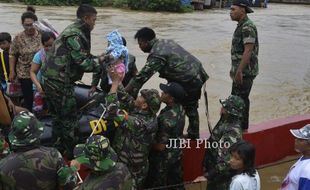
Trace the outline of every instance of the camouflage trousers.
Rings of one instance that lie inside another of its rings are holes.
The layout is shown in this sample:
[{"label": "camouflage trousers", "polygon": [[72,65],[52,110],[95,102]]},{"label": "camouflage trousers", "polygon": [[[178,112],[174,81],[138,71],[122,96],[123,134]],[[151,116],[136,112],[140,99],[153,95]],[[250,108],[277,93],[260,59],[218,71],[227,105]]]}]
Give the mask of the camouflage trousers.
[{"label": "camouflage trousers", "polygon": [[53,120],[52,126],[53,126],[52,136],[52,140],[54,145],[61,153],[66,155],[69,159],[73,159],[73,150],[79,138],[75,136],[75,132],[78,128],[78,120],[75,95],[74,94],[74,89],[72,85],[72,88],[65,89],[63,85],[53,81],[45,81],[44,84],[45,98],[48,108],[49,112],[52,116]]},{"label": "camouflage trousers", "polygon": [[149,162],[146,162],[143,166],[141,165],[134,166],[129,164],[127,164],[127,166],[132,176],[133,180],[133,186],[135,190],[140,190],[144,189],[143,187],[144,181],[145,183],[145,178],[146,178],[149,167]]},{"label": "camouflage trousers", "polygon": [[249,114],[250,104],[249,97],[250,93],[253,83],[253,81],[255,77],[246,77],[248,78],[243,78],[243,84],[241,85],[239,85],[234,82],[233,81],[231,95],[236,95],[240,97],[244,100],[245,106],[244,112],[243,114],[243,118],[241,126],[243,130],[246,129],[248,129],[249,123]]},{"label": "camouflage trousers", "polygon": [[183,171],[182,167],[181,158],[182,154],[179,153],[178,157],[171,157],[167,152],[167,151],[162,152],[152,151],[149,156],[150,165],[148,175],[145,184],[145,188],[153,188],[163,186],[167,186],[179,184],[178,185],[180,186],[165,188],[162,189],[179,190],[185,190],[184,185],[180,185],[181,184],[183,183]]},{"label": "camouflage trousers", "polygon": [[187,129],[188,137],[188,138],[195,139],[199,138],[199,121],[198,104],[198,100],[196,101],[188,102],[183,104],[183,105],[185,112],[185,113],[188,118],[189,124]]},{"label": "camouflage trousers", "polygon": [[201,96],[201,90],[203,83],[198,79],[193,79],[192,81],[188,82],[181,82],[173,80],[168,80],[168,82],[175,82],[180,84],[185,89],[186,93],[185,97],[181,103],[184,109],[185,109],[185,113],[188,118],[189,124],[187,130],[188,138],[194,139],[198,139],[199,137],[199,115],[198,110],[199,100]]}]

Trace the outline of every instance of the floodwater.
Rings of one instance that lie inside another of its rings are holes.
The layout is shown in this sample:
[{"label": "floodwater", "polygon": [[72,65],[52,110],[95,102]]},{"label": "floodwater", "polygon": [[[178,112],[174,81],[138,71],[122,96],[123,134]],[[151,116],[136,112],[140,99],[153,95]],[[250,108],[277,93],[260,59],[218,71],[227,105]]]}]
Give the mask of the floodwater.
[{"label": "floodwater", "polygon": [[[250,123],[255,124],[260,122],[278,118],[282,118],[292,115],[310,113],[310,27],[310,5],[303,5],[270,4],[267,9],[256,8],[254,13],[248,15],[255,23],[258,29],[260,48],[259,57],[260,73],[255,80],[250,97],[251,101]],[[230,20],[229,9],[215,9],[183,14],[169,13],[155,13],[105,8],[98,8],[98,16],[96,26],[92,34],[92,53],[96,55],[102,53],[107,45],[105,35],[114,29],[118,29],[127,40],[129,51],[136,56],[138,69],[143,67],[147,55],[140,50],[133,36],[138,29],[145,26],[153,28],[159,38],[169,38],[175,40],[202,61],[203,65],[210,77],[207,83],[207,87],[209,98],[209,107],[211,122],[213,126],[219,118],[220,105],[217,99],[227,97],[231,90],[231,80],[229,76],[230,64],[230,51],[232,35],[237,23]],[[47,18],[57,30],[61,31],[74,20],[76,7],[43,7],[37,6],[37,14],[39,18]],[[21,14],[25,11],[25,5],[7,4],[0,3],[1,31],[10,32],[13,36],[22,30],[20,19]],[[158,84],[163,81],[156,75],[143,86],[147,88],[158,88]],[[200,101],[201,130],[207,130],[206,120],[204,114],[204,102]],[[82,80],[89,84],[91,75],[87,74]]]}]

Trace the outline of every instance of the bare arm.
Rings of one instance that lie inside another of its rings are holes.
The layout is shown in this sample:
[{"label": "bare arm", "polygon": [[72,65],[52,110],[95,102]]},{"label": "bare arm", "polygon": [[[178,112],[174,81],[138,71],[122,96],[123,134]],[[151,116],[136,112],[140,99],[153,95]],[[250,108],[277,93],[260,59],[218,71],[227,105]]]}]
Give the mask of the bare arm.
[{"label": "bare arm", "polygon": [[16,77],[16,70],[15,72],[16,61],[17,61],[15,56],[14,55],[10,55],[9,58],[10,71],[9,78],[10,81],[14,81]]},{"label": "bare arm", "polygon": [[31,66],[30,72],[30,76],[32,81],[36,86],[38,92],[43,93],[43,90],[40,83],[37,78],[36,74],[37,74],[41,67],[42,66],[34,63],[32,63]]}]

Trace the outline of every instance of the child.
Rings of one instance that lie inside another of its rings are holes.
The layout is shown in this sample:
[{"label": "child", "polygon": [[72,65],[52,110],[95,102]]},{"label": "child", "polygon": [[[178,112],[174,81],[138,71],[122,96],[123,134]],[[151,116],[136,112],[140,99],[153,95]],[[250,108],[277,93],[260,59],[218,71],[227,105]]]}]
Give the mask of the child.
[{"label": "child", "polygon": [[52,45],[56,37],[53,32],[43,32],[41,36],[41,42],[43,46],[43,48],[37,52],[34,56],[31,64],[30,75],[32,81],[34,85],[34,91],[35,89],[34,97],[34,101],[33,110],[36,112],[42,111],[43,107],[42,95],[43,91],[41,84],[41,74],[40,69],[42,64],[45,59],[45,51],[49,49]]},{"label": "child", "polygon": [[[122,36],[120,34],[117,30],[115,30],[113,31],[107,35],[108,47],[106,51],[106,54],[109,55],[110,61],[111,64],[115,67],[115,71],[119,73],[122,73],[124,77],[128,69],[128,50],[123,44]],[[112,82],[109,76],[109,84],[113,83]]]},{"label": "child", "polygon": [[103,63],[101,73],[94,73],[92,79],[91,88],[89,91],[89,95],[93,94],[96,90],[96,88],[99,82],[100,79],[101,81],[100,86],[103,91],[107,93],[108,93],[111,87],[112,82],[109,75],[108,76],[107,70],[112,66],[114,67],[116,72],[123,74],[124,77],[127,72],[128,72],[128,63],[129,61],[128,50],[125,46],[121,35],[117,30],[114,30],[107,35],[108,46],[104,54],[105,54],[104,65]]},{"label": "child", "polygon": [[0,35],[0,64],[0,81],[2,88],[3,88],[5,92],[7,87],[8,76],[10,72],[9,67],[9,51],[11,43],[12,38],[10,34],[6,32],[1,32]]},{"label": "child", "polygon": [[258,173],[255,168],[254,163],[255,165],[255,147],[251,144],[245,141],[241,140],[231,146],[230,151],[231,157],[229,162],[230,166],[236,173],[236,174],[232,179],[229,190],[260,190],[260,179]]}]

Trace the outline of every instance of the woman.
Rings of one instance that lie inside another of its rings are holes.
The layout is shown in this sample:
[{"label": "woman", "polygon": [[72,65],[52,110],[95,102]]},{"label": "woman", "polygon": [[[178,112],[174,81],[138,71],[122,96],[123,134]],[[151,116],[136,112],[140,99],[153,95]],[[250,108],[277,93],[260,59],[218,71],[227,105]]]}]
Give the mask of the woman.
[{"label": "woman", "polygon": [[34,56],[31,64],[30,75],[32,81],[34,85],[34,98],[33,111],[35,112],[39,112],[43,110],[43,99],[42,101],[43,90],[41,84],[41,74],[40,69],[42,64],[45,59],[45,51],[47,51],[52,45],[56,37],[53,32],[43,32],[41,37],[41,41],[43,46],[43,48],[37,52]]},{"label": "woman", "polygon": [[16,35],[11,45],[9,63],[10,61],[10,69],[9,80],[14,82],[17,78],[21,84],[22,91],[24,99],[24,107],[31,111],[32,111],[33,97],[32,82],[30,78],[30,69],[32,60],[34,55],[40,48],[41,42],[40,44],[41,34],[35,28],[33,24],[37,21],[37,17],[32,11],[28,11],[23,13],[21,17],[22,24],[25,30]]}]

